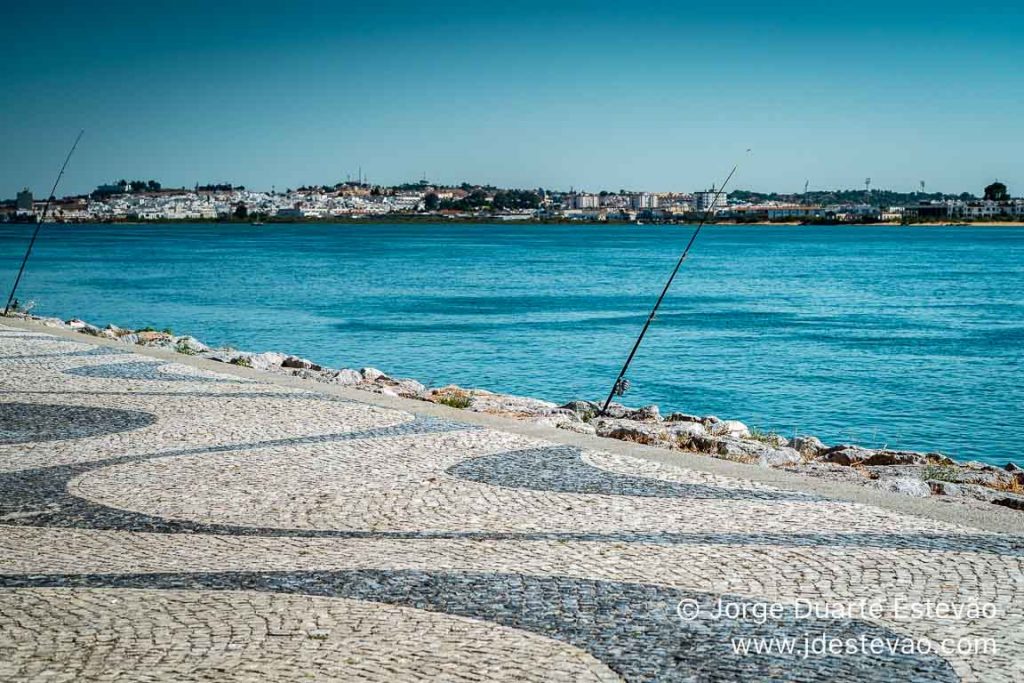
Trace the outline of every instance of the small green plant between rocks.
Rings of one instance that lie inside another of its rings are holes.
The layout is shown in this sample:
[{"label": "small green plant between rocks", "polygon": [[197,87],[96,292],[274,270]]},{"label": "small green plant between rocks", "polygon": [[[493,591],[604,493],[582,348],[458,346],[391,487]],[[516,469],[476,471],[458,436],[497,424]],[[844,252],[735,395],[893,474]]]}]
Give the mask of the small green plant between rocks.
[{"label": "small green plant between rocks", "polygon": [[954,482],[958,481],[958,474],[959,470],[956,466],[944,464],[932,464],[924,466],[920,474],[921,478],[926,481],[931,480],[947,482]]},{"label": "small green plant between rocks", "polygon": [[469,407],[472,403],[472,398],[463,394],[453,394],[440,395],[436,400],[436,402],[453,408],[464,409]]},{"label": "small green plant between rocks", "polygon": [[748,439],[774,446],[777,445],[780,438],[778,434],[762,430],[755,427],[756,428],[750,428]]},{"label": "small green plant between rocks", "polygon": [[182,340],[177,343],[174,350],[178,353],[191,356],[197,353],[186,341]]}]

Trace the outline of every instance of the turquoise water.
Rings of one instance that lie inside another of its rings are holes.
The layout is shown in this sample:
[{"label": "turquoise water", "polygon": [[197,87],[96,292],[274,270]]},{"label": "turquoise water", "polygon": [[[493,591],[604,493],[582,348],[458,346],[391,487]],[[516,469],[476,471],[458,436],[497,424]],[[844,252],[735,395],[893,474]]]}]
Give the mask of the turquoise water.
[{"label": "turquoise water", "polygon": [[[690,231],[683,226],[288,225],[45,226],[19,296],[37,302],[36,312],[133,327],[165,325],[212,343],[252,350],[284,350],[333,366],[372,366],[434,384],[455,383],[552,399],[603,398]],[[946,452],[957,457],[1020,462],[1024,419],[1024,228],[772,227],[712,226],[704,231],[628,375],[634,384],[625,402],[734,418],[766,429],[817,434],[824,439]],[[31,226],[4,225],[0,227],[0,284],[5,298]]]}]

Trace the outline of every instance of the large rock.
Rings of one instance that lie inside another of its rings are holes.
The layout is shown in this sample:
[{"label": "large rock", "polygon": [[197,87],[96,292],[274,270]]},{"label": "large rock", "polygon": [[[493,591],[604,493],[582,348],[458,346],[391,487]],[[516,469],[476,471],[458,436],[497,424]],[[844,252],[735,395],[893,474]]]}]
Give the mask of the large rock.
[{"label": "large rock", "polygon": [[396,380],[390,385],[390,389],[394,391],[397,395],[405,397],[417,397],[427,388],[423,384],[413,379],[407,378]]},{"label": "large rock", "polygon": [[159,341],[169,341],[172,336],[166,333],[150,330],[136,332],[139,344],[146,345]]},{"label": "large rock", "polygon": [[660,412],[658,406],[653,404],[651,405],[645,406],[627,413],[626,418],[627,419],[638,421],[660,421],[661,419]]},{"label": "large rock", "polygon": [[600,411],[601,405],[595,402],[583,400],[573,400],[559,407],[564,410],[568,410],[579,415],[585,419],[589,419],[597,416]]},{"label": "large rock", "polygon": [[279,370],[287,356],[276,352],[264,352],[264,353],[244,355],[248,359],[249,367],[257,370],[266,371]]},{"label": "large rock", "polygon": [[914,497],[928,497],[932,495],[932,488],[928,483],[920,479],[916,479],[911,477],[898,477],[900,478],[880,479],[869,482],[866,487],[882,491]]},{"label": "large rock", "polygon": [[741,441],[725,438],[716,440],[715,445],[715,449],[711,454],[725,459],[748,463],[752,463],[757,462],[758,456],[751,447]]},{"label": "large rock", "polygon": [[616,419],[624,419],[632,411],[616,401],[609,404],[608,408],[603,417],[606,417]]},{"label": "large rock", "polygon": [[292,369],[297,369],[319,371],[323,369],[321,366],[309,360],[294,356],[288,356],[280,363],[281,367]]},{"label": "large rock", "polygon": [[713,455],[717,453],[719,444],[722,439],[706,434],[702,436],[698,435],[691,436],[685,440],[679,439],[679,445],[686,450],[706,454]]},{"label": "large rock", "polygon": [[680,412],[673,412],[664,418],[666,422],[681,422],[702,423],[704,418]]},{"label": "large rock", "polygon": [[379,369],[371,367],[364,367],[359,371],[366,382],[375,382],[382,378],[387,378],[387,375]]},{"label": "large rock", "polygon": [[128,331],[110,324],[107,327],[101,330],[98,335],[99,337],[114,340],[119,339],[122,335],[127,333]]},{"label": "large rock", "polygon": [[765,443],[741,439],[725,438],[719,441],[719,454],[731,454],[736,451],[745,453],[752,458],[753,462],[763,466],[778,467],[793,465],[801,462],[802,458],[796,450],[788,447],[778,447]]},{"label": "large rock", "polygon": [[957,466],[958,464],[955,460],[941,453],[935,452],[930,452],[925,454],[926,463],[932,464],[950,466]]},{"label": "large rock", "polygon": [[793,449],[786,447],[778,448],[761,442],[738,438],[695,435],[686,440],[679,439],[679,444],[687,449],[734,461],[756,464],[767,467],[785,467],[803,462],[801,455]]},{"label": "large rock", "polygon": [[595,433],[599,436],[648,445],[671,446],[672,442],[670,435],[661,424],[618,419],[599,418],[592,423],[595,429]]},{"label": "large rock", "polygon": [[748,438],[776,448],[788,448],[789,446],[788,440],[784,437],[776,433],[761,433],[756,435],[752,433]]},{"label": "large rock", "polygon": [[744,423],[734,420],[712,422],[708,427],[710,433],[717,436],[728,436],[736,438],[744,438],[750,436],[750,430]]},{"label": "large rock", "polygon": [[555,403],[527,397],[500,394],[479,390],[472,390],[468,392],[472,397],[473,401],[470,409],[475,412],[483,412],[510,415],[516,417],[537,417],[549,414],[553,410],[559,408]]},{"label": "large rock", "polygon": [[1004,469],[981,463],[969,463],[974,466],[955,468],[953,476],[957,483],[976,484],[989,487],[1002,488],[1012,488],[1018,481],[1015,473],[1009,472]]},{"label": "large rock", "polygon": [[875,454],[874,450],[866,449],[858,446],[848,445],[838,445],[825,450],[818,458],[822,461],[846,466],[860,464]]},{"label": "large rock", "polygon": [[701,422],[676,422],[674,423],[665,423],[664,426],[669,433],[680,439],[692,439],[707,436],[707,430]]},{"label": "large rock", "polygon": [[790,439],[787,445],[796,450],[811,457],[816,457],[826,450],[827,448],[823,442],[815,436],[809,435],[800,436],[798,435]]},{"label": "large rock", "polygon": [[329,374],[325,376],[325,381],[332,383],[348,386],[360,384],[363,380],[363,376],[356,370],[345,368]]},{"label": "large rock", "polygon": [[777,448],[770,448],[763,452],[759,457],[759,464],[770,467],[784,467],[798,464],[802,462],[803,458],[799,452],[789,447],[784,446]]},{"label": "large rock", "polygon": [[195,355],[210,351],[209,347],[197,339],[188,335],[176,337],[171,340],[174,345],[174,349],[178,352],[187,355]]},{"label": "large rock", "polygon": [[927,463],[928,459],[925,454],[911,451],[902,451],[880,450],[873,453],[860,462],[867,466],[894,466],[919,465]]},{"label": "large rock", "polygon": [[101,329],[84,321],[74,319],[68,323],[71,328],[76,330],[81,333],[87,334],[93,336],[101,337]]},{"label": "large rock", "polygon": [[786,447],[777,448],[763,443],[725,437],[717,439],[716,450],[710,454],[716,457],[759,465],[763,467],[786,467],[802,462],[802,458],[798,452],[793,449]]}]

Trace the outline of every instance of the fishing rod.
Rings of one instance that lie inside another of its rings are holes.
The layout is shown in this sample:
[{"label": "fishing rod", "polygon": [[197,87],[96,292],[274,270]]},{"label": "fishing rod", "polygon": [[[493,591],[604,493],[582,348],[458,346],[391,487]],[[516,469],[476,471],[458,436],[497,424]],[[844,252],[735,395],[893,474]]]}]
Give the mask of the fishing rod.
[{"label": "fishing rod", "polygon": [[26,251],[3,312],[5,318],[8,314],[27,263],[41,228],[45,220],[56,191],[64,172],[84,133],[84,129],[79,132],[75,140],[62,165],[45,203],[42,215],[38,221]]},{"label": "fishing rod", "polygon": [[719,198],[737,170],[740,164],[735,164],[732,169],[706,209],[702,217],[664,286],[630,352],[617,377],[598,415],[604,415],[615,396],[623,396],[629,387],[629,381],[624,377],[676,276],[686,259],[692,247],[714,208],[717,206]]}]

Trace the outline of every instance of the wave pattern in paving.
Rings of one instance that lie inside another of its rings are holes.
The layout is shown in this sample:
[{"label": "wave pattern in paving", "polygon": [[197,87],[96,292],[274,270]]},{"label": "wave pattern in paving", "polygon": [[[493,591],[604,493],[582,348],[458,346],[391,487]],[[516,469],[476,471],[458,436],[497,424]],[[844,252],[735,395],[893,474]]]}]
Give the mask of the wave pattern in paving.
[{"label": "wave pattern in paving", "polygon": [[[264,670],[288,679],[309,675],[326,680],[739,680],[1022,680],[1024,671],[1013,653],[1024,644],[1022,549],[1019,538],[990,534],[868,507],[444,420],[137,357],[42,334],[0,328],[0,356],[5,374],[0,389],[0,661],[0,674],[21,679],[98,680],[145,669],[156,678],[233,680]],[[836,620],[797,622],[791,610],[763,624],[747,619],[681,621],[674,609],[680,599],[694,600],[708,610],[719,597],[750,601],[985,600],[997,606],[1000,619]],[[805,631],[938,642],[961,636],[993,638],[996,652],[844,656],[738,655],[729,650],[734,637],[798,636]]]}]

